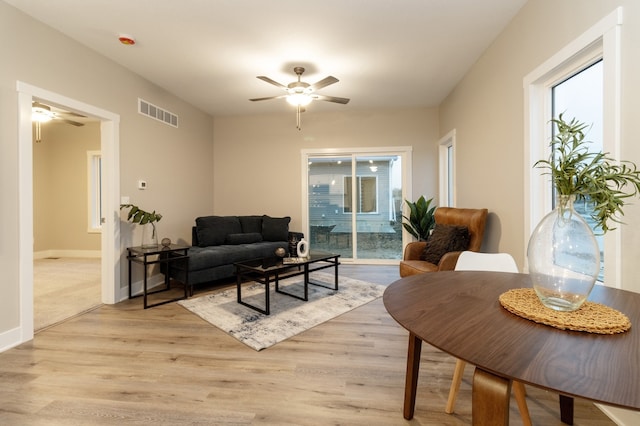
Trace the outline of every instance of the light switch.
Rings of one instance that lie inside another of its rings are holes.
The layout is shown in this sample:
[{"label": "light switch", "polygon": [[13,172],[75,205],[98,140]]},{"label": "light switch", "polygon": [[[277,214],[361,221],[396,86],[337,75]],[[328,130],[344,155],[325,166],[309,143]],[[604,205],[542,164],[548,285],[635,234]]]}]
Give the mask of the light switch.
[{"label": "light switch", "polygon": [[139,180],[138,183],[138,189],[143,190],[145,190],[147,187],[147,182],[144,180]]}]

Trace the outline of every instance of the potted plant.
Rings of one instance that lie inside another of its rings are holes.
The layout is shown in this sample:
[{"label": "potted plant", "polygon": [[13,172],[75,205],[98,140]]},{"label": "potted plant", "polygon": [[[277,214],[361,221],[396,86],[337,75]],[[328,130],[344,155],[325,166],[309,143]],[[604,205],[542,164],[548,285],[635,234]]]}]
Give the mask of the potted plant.
[{"label": "potted plant", "polygon": [[120,207],[121,210],[126,208],[130,209],[127,216],[127,220],[142,226],[142,241],[141,248],[153,248],[158,246],[158,241],[155,223],[160,221],[162,219],[162,215],[154,211],[152,212],[148,212],[141,209],[137,206],[132,204],[121,204]]},{"label": "potted plant", "polygon": [[403,223],[403,227],[413,236],[420,241],[424,241],[427,239],[435,225],[435,220],[434,213],[437,206],[429,207],[433,199],[425,200],[424,196],[422,196],[415,202],[405,201],[410,211],[409,216],[401,216],[407,221]]},{"label": "potted plant", "polygon": [[611,230],[610,221],[620,223],[626,200],[640,193],[640,172],[634,163],[626,161],[618,162],[601,152],[590,152],[588,147],[589,141],[585,140],[587,125],[574,119],[566,121],[561,113],[557,119],[552,119],[558,131],[551,142],[551,153],[549,159],[536,161],[534,167],[545,169],[551,180],[556,192],[556,208],[539,223],[530,239],[527,252],[529,270],[536,293],[545,306],[562,311],[572,311],[578,309],[590,294],[600,269],[600,251],[591,228],[574,209],[574,200],[584,201],[591,211],[589,217],[603,234]]}]

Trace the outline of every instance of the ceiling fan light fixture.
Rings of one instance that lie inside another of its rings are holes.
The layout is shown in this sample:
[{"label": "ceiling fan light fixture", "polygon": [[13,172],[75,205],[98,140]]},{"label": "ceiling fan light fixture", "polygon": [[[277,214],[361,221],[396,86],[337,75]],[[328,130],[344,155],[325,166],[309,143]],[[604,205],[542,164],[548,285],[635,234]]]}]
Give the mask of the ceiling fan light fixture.
[{"label": "ceiling fan light fixture", "polygon": [[312,97],[307,94],[301,93],[297,93],[289,95],[288,95],[286,99],[288,103],[294,106],[306,106],[310,104],[313,99],[312,98]]},{"label": "ceiling fan light fixture", "polygon": [[39,107],[33,107],[32,110],[32,121],[42,123],[48,122],[54,118],[55,114],[49,110]]}]

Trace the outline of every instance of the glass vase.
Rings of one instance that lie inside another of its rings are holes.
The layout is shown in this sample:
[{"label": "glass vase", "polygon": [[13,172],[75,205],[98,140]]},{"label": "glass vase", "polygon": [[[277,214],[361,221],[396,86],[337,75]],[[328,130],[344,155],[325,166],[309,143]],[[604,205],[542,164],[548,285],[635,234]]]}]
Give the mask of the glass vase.
[{"label": "glass vase", "polygon": [[142,227],[142,239],[141,248],[158,248],[158,240],[156,228],[155,223],[151,222],[140,226]]},{"label": "glass vase", "polygon": [[534,289],[542,304],[557,311],[575,311],[585,302],[592,290],[600,270],[600,251],[592,230],[580,214],[574,210],[575,195],[558,195],[556,208],[542,219],[533,232],[529,241],[527,255],[529,271]]}]

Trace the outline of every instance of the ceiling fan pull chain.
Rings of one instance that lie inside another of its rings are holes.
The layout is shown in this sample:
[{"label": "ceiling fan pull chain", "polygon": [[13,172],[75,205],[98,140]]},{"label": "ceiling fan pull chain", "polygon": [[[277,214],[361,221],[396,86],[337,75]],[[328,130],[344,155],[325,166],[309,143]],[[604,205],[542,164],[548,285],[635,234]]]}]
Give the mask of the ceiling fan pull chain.
[{"label": "ceiling fan pull chain", "polygon": [[301,106],[299,105],[297,105],[296,126],[298,130],[301,130]]}]

